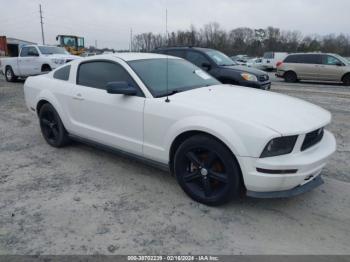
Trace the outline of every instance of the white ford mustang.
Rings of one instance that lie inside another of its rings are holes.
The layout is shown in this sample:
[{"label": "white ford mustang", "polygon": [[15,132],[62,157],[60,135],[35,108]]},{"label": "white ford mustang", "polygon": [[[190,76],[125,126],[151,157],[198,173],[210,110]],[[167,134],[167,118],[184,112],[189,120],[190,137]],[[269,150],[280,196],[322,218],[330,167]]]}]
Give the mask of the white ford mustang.
[{"label": "white ford mustang", "polygon": [[270,92],[255,90],[248,88],[221,84],[205,72],[183,59],[154,54],[122,53],[76,60],[46,75],[30,77],[26,80],[24,89],[26,102],[29,109],[38,115],[42,134],[50,146],[61,147],[67,144],[71,138],[105,147],[169,169],[176,177],[180,185],[187,194],[197,201],[210,205],[217,205],[225,203],[242,192],[253,197],[290,197],[310,190],[323,183],[320,173],[330,155],[335,152],[336,144],[334,136],[324,128],[332,121],[330,113],[319,107],[301,100]]}]

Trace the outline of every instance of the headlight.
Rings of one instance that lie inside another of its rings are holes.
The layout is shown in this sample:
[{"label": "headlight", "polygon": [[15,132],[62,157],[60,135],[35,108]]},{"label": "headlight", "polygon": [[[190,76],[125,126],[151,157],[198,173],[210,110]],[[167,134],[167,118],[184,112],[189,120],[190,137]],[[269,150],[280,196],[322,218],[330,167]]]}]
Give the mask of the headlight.
[{"label": "headlight", "polygon": [[56,64],[64,64],[65,62],[65,60],[61,59],[52,59],[52,62]]},{"label": "headlight", "polygon": [[287,136],[285,137],[281,137],[273,139],[267,144],[265,148],[260,157],[261,158],[271,157],[276,156],[288,154],[292,152],[297,140],[298,136]]},{"label": "headlight", "polygon": [[258,80],[256,76],[248,73],[242,73],[241,75],[244,80],[249,81],[257,82]]}]

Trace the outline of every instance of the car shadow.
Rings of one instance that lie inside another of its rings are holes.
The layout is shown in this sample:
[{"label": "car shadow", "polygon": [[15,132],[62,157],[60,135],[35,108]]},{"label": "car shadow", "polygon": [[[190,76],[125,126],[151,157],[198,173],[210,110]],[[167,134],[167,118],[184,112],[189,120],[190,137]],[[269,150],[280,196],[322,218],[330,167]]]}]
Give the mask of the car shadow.
[{"label": "car shadow", "polygon": [[[243,208],[246,209],[252,208],[261,209],[269,209],[274,210],[283,209],[287,209],[287,204],[294,206],[298,204],[300,199],[300,196],[289,198],[285,198],[267,199],[247,197],[243,191],[240,196],[223,205],[214,207],[203,205],[189,198],[182,190],[178,184],[175,177],[169,171],[165,171],[156,167],[153,165],[124,155],[119,153],[77,141],[73,141],[71,145],[79,150],[87,151],[94,154],[99,157],[103,157],[107,161],[111,161],[118,164],[122,164],[125,170],[135,171],[139,174],[154,178],[156,183],[156,179],[161,179],[162,183],[166,183],[170,186],[178,187],[175,191],[180,193],[179,199],[186,199],[182,204],[190,203],[192,205],[201,208],[206,208],[222,210],[231,210]],[[312,192],[308,192],[302,195],[312,194]]]}]

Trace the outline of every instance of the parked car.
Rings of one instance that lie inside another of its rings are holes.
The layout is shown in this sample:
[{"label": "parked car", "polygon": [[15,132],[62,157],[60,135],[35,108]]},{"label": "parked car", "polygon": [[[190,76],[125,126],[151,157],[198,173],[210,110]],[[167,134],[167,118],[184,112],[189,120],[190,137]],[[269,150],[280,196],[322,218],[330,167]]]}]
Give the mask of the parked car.
[{"label": "parked car", "polygon": [[239,65],[247,66],[247,63],[251,58],[246,55],[236,55],[238,56],[234,56],[230,57],[231,59]]},{"label": "parked car", "polygon": [[253,58],[249,60],[248,60],[246,65],[249,67],[252,67],[260,70],[264,70],[266,68],[263,65],[263,59],[261,58]]},{"label": "parked car", "polygon": [[265,72],[244,66],[241,66],[234,62],[227,56],[221,52],[212,49],[191,47],[169,47],[167,48],[161,48],[154,50],[154,53],[165,54],[186,59],[204,70],[221,82],[226,84],[230,84],[243,86],[267,90],[271,88],[271,82],[267,73]]},{"label": "parked car", "polygon": [[277,63],[283,61],[284,59],[288,54],[289,53],[283,52],[265,52],[263,57],[263,61],[262,62],[264,70],[271,71],[276,70],[277,68]]},{"label": "parked car", "polygon": [[312,53],[301,53],[299,54],[292,54],[286,57],[284,61],[278,64],[277,72],[277,76],[285,79],[286,82],[296,82],[299,80],[329,81],[341,82],[350,87],[350,62],[346,59],[338,55],[334,54]]},{"label": "parked car", "polygon": [[85,52],[80,56],[83,57],[88,57],[98,55],[97,53],[91,52]]},{"label": "parked car", "polygon": [[42,134],[48,144],[54,147],[62,147],[68,144],[70,139],[74,139],[107,148],[150,163],[171,171],[184,191],[195,200],[210,205],[217,205],[225,203],[242,192],[254,197],[290,197],[310,190],[322,184],[321,172],[329,157],[336,149],[335,137],[324,128],[331,122],[331,116],[328,111],[307,102],[279,94],[222,84],[204,71],[189,62],[179,58],[155,54],[135,53],[117,53],[113,55],[103,55],[76,60],[48,74],[27,78],[24,85],[25,99],[28,109],[38,116]]},{"label": "parked car", "polygon": [[0,71],[4,74],[7,81],[9,82],[14,81],[19,77],[24,77],[46,73],[66,63],[78,58],[78,56],[74,56],[69,54],[66,50],[60,47],[53,46],[37,45],[29,45],[21,48],[20,53],[18,57],[4,58],[0,58]]}]

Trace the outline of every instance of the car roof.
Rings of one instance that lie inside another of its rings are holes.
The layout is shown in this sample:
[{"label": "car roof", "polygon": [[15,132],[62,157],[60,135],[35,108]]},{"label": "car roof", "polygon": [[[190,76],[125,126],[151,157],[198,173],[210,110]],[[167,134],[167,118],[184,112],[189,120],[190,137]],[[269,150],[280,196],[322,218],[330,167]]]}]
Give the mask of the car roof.
[{"label": "car roof", "polygon": [[155,51],[160,50],[160,51],[165,50],[196,50],[205,52],[206,51],[210,51],[214,50],[214,49],[198,47],[186,46],[188,47],[184,46],[179,46],[181,47],[162,47],[155,49]]},{"label": "car roof", "polygon": [[294,55],[336,55],[332,53],[313,52],[302,52],[300,53],[293,53],[289,54],[289,56]]},{"label": "car roof", "polygon": [[181,58],[170,56],[152,53],[130,53],[124,52],[126,53],[122,53],[104,54],[98,55],[86,58],[84,58],[85,60],[104,59],[109,59],[118,58],[123,60],[126,61],[145,60],[150,59],[164,59],[168,58],[175,59],[181,59]]}]

